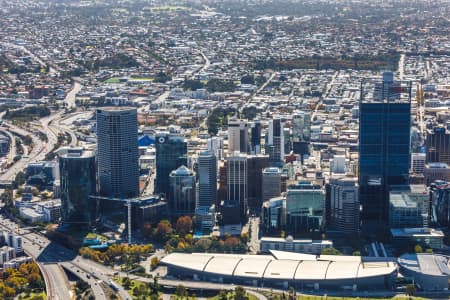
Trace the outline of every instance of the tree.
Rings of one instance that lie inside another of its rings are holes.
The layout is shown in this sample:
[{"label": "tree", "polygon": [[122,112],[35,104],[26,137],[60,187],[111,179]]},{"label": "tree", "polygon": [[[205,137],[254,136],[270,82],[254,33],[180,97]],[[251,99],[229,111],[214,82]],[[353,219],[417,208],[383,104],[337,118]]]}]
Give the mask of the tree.
[{"label": "tree", "polygon": [[322,250],[321,254],[324,255],[342,255],[342,253],[338,250],[332,247],[328,247],[330,248],[326,248]]},{"label": "tree", "polygon": [[188,295],[186,289],[183,285],[178,285],[176,288],[175,295],[181,298],[186,297]]},{"label": "tree", "polygon": [[227,291],[223,290],[220,290],[219,295],[219,300],[228,300],[228,295]]},{"label": "tree", "polygon": [[255,80],[253,76],[253,75],[244,75],[241,79],[241,84],[252,84],[252,86],[255,82]]},{"label": "tree", "polygon": [[151,223],[147,222],[144,222],[141,228],[141,233],[144,238],[150,238],[152,234],[152,228]]},{"label": "tree", "polygon": [[189,90],[194,91],[198,89],[200,89],[204,87],[204,85],[201,81],[197,80],[190,80],[188,79],[184,81],[183,85],[183,89],[185,90]]},{"label": "tree", "polygon": [[416,289],[414,284],[408,284],[406,287],[406,294],[410,296],[415,296],[416,294]]},{"label": "tree", "polygon": [[192,221],[191,217],[187,216],[182,216],[178,218],[175,227],[178,234],[179,232],[180,236],[184,236],[188,233],[192,231]]},{"label": "tree", "polygon": [[124,277],[126,278],[123,278],[122,282],[122,286],[123,286],[125,290],[129,290],[131,285],[131,281],[129,277]]},{"label": "tree", "polygon": [[168,220],[163,220],[158,223],[154,233],[155,238],[160,241],[166,241],[173,232],[172,226]]},{"label": "tree", "polygon": [[415,253],[423,253],[423,249],[421,245],[416,245],[414,248]]},{"label": "tree", "polygon": [[355,251],[351,254],[354,256],[361,256],[361,252],[359,251]]},{"label": "tree", "polygon": [[151,258],[151,261],[150,266],[152,270],[156,268],[159,264],[160,262],[158,258],[158,257],[155,256]]},{"label": "tree", "polygon": [[243,287],[239,286],[238,285],[235,289],[235,295],[234,300],[247,300],[250,298],[247,295],[246,291]]}]

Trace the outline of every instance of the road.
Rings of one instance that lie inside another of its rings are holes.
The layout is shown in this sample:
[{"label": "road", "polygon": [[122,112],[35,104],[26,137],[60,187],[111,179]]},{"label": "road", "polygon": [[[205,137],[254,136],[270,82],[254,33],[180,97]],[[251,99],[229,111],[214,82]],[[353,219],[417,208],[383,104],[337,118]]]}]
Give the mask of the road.
[{"label": "road", "polygon": [[82,89],[82,85],[79,82],[75,81],[69,93],[68,92],[64,100],[64,101],[66,104],[67,108],[77,107],[75,102],[76,98],[76,94]]},{"label": "road", "polygon": [[[48,299],[62,300],[71,299],[71,295],[69,293],[70,290],[67,278],[61,268],[56,264],[48,263],[49,259],[44,252],[45,245],[41,239],[37,240],[27,234],[22,234],[24,251],[36,261],[41,269],[46,283]],[[0,226],[1,226],[15,232],[22,233],[29,232],[18,229],[17,228],[16,224],[0,215]]]},{"label": "road", "polygon": [[10,147],[7,159],[7,162],[8,164],[13,163],[14,159],[14,158],[16,155],[16,141],[14,136],[13,136],[11,132],[6,129],[2,128],[0,128],[0,131],[7,135],[10,141]]},{"label": "road", "polygon": [[29,153],[28,158],[23,158],[18,161],[8,169],[5,173],[0,176],[0,180],[14,180],[16,174],[24,169],[28,163],[37,161],[41,160],[45,157],[46,147],[47,147],[34,133],[30,132],[11,124],[4,121],[4,124],[7,124],[8,130],[16,133],[20,135],[25,136],[30,135],[33,141],[34,146],[31,152]]},{"label": "road", "polygon": [[332,79],[328,83],[322,96],[322,98],[321,96],[318,103],[317,103],[315,108],[311,116],[311,120],[314,121],[317,114],[318,110],[321,106],[323,102],[322,100],[328,96],[330,92],[335,80],[339,73],[339,71],[337,71],[333,74]]},{"label": "road", "polygon": [[[192,77],[193,79],[195,75],[208,69],[210,65],[210,61],[202,51],[200,51],[200,55],[202,56],[204,61],[202,66],[192,73],[191,79]],[[168,98],[170,94],[170,90],[168,90],[163,93],[155,99],[152,103],[154,106],[155,104],[159,107],[164,107],[165,102]],[[139,109],[140,112],[150,111],[150,104]]]},{"label": "road", "polygon": [[5,42],[1,44],[5,45],[7,47],[21,50],[29,55],[33,60],[37,61],[40,65],[46,67],[48,64],[49,66],[49,73],[52,74],[56,74],[57,72],[55,69],[32,52],[25,47],[23,46],[17,45],[10,43]]},{"label": "road", "polygon": [[[98,279],[108,283],[114,272],[113,270],[104,266],[83,258],[73,251],[58,244],[50,241],[43,235],[24,229],[18,229],[16,224],[3,216],[0,216],[0,225],[23,236],[24,242],[23,247],[30,256],[34,258],[43,270],[46,281],[49,285],[50,295],[49,299],[62,300],[73,298],[69,294],[69,288],[66,276],[60,266],[68,268],[79,274],[82,280],[87,280],[97,299],[105,299],[103,290],[98,284]],[[124,299],[131,299],[131,296],[121,287],[117,293]]]}]

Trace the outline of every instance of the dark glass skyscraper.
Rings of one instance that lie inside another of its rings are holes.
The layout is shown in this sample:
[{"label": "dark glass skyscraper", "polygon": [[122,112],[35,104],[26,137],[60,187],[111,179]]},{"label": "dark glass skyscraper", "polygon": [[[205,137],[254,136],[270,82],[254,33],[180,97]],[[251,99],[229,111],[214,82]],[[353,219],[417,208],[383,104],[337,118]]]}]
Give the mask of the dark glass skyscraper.
[{"label": "dark glass skyscraper", "polygon": [[137,125],[137,112],[135,108],[123,107],[111,107],[97,110],[97,135],[98,143],[97,147],[98,159],[98,168],[99,192],[101,196],[119,198],[126,198],[137,197],[139,194],[139,177]]},{"label": "dark glass skyscraper", "polygon": [[68,149],[66,153],[60,155],[59,160],[61,184],[61,214],[63,223],[91,225],[95,222],[97,215],[97,208],[96,201],[89,197],[94,196],[96,192],[96,166],[94,153],[90,151],[84,151],[80,148]]},{"label": "dark glass skyscraper", "polygon": [[251,150],[252,154],[260,154],[261,152],[261,133],[262,129],[261,122],[260,120],[255,120],[253,124],[251,126]]},{"label": "dark glass skyscraper", "polygon": [[187,143],[183,137],[169,134],[158,134],[156,137],[156,169],[155,192],[159,194],[164,194],[167,198],[170,189],[169,184],[169,176],[171,172],[183,165],[187,165]]},{"label": "dark glass skyscraper", "polygon": [[409,183],[410,147],[410,133],[411,127],[410,100],[410,99],[387,99],[376,101],[360,101],[359,142],[359,175],[360,199],[362,206],[362,213],[363,231],[383,230],[388,218],[388,194],[391,185],[405,185]]},{"label": "dark glass skyscraper", "polygon": [[426,159],[427,163],[441,162],[450,165],[450,134],[445,127],[436,127],[432,130],[428,130],[426,140]]}]

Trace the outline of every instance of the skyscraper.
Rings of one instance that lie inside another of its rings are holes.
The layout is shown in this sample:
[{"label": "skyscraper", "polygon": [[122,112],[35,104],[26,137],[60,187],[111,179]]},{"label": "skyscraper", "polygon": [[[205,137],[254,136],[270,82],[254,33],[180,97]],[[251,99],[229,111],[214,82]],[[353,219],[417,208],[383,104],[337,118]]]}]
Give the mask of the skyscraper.
[{"label": "skyscraper", "polygon": [[440,162],[450,165],[450,134],[445,127],[436,127],[432,130],[428,130],[426,138],[426,159],[427,163],[431,163]]},{"label": "skyscraper", "polygon": [[260,154],[261,152],[261,129],[262,129],[260,120],[256,120],[252,123],[251,128],[251,150],[252,154]]},{"label": "skyscraper", "polygon": [[224,138],[215,136],[215,137],[208,138],[207,143],[207,147],[208,151],[209,151],[216,156],[217,160],[222,160],[224,155],[224,146],[223,139]]},{"label": "skyscraper", "polygon": [[169,173],[183,165],[187,165],[187,143],[183,137],[176,135],[171,135],[167,133],[156,134],[156,168],[155,191],[156,193],[163,194],[167,197],[169,193]]},{"label": "skyscraper", "polygon": [[76,224],[91,225],[96,221],[98,208],[95,200],[89,197],[96,195],[96,165],[95,156],[92,151],[85,151],[81,148],[67,149],[67,152],[59,156],[59,161],[61,181],[61,214],[63,223]]},{"label": "skyscraper", "polygon": [[262,203],[262,188],[261,190],[262,182],[262,170],[269,167],[269,158],[267,155],[263,155],[249,155],[247,158],[247,163],[248,177],[247,181],[248,185],[248,205],[250,209],[260,210]]},{"label": "skyscraper", "polygon": [[284,158],[285,153],[284,134],[284,122],[279,116],[269,121],[268,147],[269,157],[270,161],[275,164],[282,165]]},{"label": "skyscraper", "polygon": [[97,135],[98,143],[97,147],[98,165],[99,192],[101,196],[120,198],[126,198],[137,197],[139,194],[139,177],[137,123],[137,112],[135,108],[123,107],[110,107],[108,108],[97,109]]},{"label": "skyscraper", "polygon": [[217,189],[217,159],[215,155],[209,151],[205,151],[200,153],[198,160],[198,183],[197,185],[198,189],[196,207],[196,224],[204,231],[211,230],[214,225],[214,212],[215,208],[218,203],[217,198],[218,194]]},{"label": "skyscraper", "polygon": [[170,173],[169,178],[169,184],[170,188],[168,196],[168,201],[170,210],[172,215],[176,216],[187,215],[193,215],[195,211],[196,193],[195,176],[193,172],[183,165],[178,168]]},{"label": "skyscraper", "polygon": [[261,187],[262,191],[262,201],[264,202],[269,200],[272,198],[280,196],[281,190],[281,171],[280,169],[275,167],[270,167],[272,168],[265,168],[262,172],[262,183]]},{"label": "skyscraper", "polygon": [[325,194],[321,187],[306,181],[304,182],[300,182],[296,185],[292,185],[288,187],[286,197],[286,228],[289,233],[308,232],[312,230],[318,230],[322,228],[325,205]]},{"label": "skyscraper", "polygon": [[360,208],[359,193],[356,178],[339,176],[337,177],[331,178],[327,188],[326,201],[328,202],[326,205],[328,211],[326,212],[328,217],[327,224],[327,230],[337,231],[337,232],[348,235],[356,235],[359,231],[359,220]]},{"label": "skyscraper", "polygon": [[234,152],[227,160],[227,198],[228,202],[234,202],[239,204],[240,210],[241,219],[245,218],[247,214],[248,200],[248,183],[247,178],[248,174],[247,163],[247,155],[238,152]]},{"label": "skyscraper", "polygon": [[[395,185],[405,185],[409,183],[410,150],[411,111],[410,94],[409,98],[404,100],[387,98],[379,101],[361,100],[360,105],[359,136],[359,174],[360,198],[362,206],[362,217],[363,231],[370,233],[381,233],[385,228],[388,218],[389,199],[388,197],[390,186]],[[364,95],[363,90],[360,95]]]},{"label": "skyscraper", "polygon": [[232,154],[235,150],[246,154],[249,150],[249,132],[248,121],[234,118],[228,119],[228,152]]},{"label": "skyscraper", "polygon": [[198,196],[197,207],[203,206],[208,208],[212,205],[217,204],[217,160],[214,154],[207,151],[205,151],[200,153],[198,160]]},{"label": "skyscraper", "polygon": [[309,112],[298,111],[296,112],[295,112],[292,118],[292,120],[293,142],[308,141],[310,140],[311,132],[311,116]]}]

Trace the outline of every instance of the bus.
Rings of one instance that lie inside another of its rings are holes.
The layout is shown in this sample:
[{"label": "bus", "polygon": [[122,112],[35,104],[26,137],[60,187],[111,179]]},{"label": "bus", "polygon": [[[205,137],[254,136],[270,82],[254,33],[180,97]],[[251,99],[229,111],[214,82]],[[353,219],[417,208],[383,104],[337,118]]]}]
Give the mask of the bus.
[{"label": "bus", "polygon": [[119,285],[112,280],[109,281],[109,285],[114,291],[118,292],[116,291],[119,291]]}]

